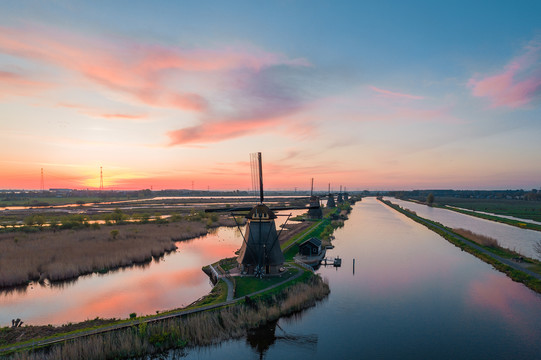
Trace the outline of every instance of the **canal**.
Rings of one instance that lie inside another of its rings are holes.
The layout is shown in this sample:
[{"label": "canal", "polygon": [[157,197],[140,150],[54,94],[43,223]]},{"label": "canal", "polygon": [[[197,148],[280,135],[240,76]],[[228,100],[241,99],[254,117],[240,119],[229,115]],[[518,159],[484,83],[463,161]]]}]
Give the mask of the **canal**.
[{"label": "canal", "polygon": [[335,232],[334,248],[327,256],[342,256],[342,268],[326,267],[318,270],[322,277],[328,280],[331,290],[329,297],[314,307],[292,317],[285,318],[248,334],[245,338],[228,341],[212,347],[169,352],[169,358],[204,359],[228,358],[251,359],[351,359],[355,358],[410,359],[436,358],[441,359],[535,359],[541,352],[541,297],[524,286],[511,280],[483,262],[449,243],[441,237],[372,198],[365,198],[355,206],[345,226]]},{"label": "canal", "polygon": [[532,230],[528,230],[509,225],[467,215],[456,212],[451,210],[433,207],[422,204],[392,198],[388,198],[391,202],[414,211],[420,216],[440,223],[451,228],[463,228],[479,234],[491,237],[497,240],[501,246],[518,252],[521,254],[532,258],[541,259],[540,254],[537,254],[533,247],[535,243],[541,241],[541,232]]}]

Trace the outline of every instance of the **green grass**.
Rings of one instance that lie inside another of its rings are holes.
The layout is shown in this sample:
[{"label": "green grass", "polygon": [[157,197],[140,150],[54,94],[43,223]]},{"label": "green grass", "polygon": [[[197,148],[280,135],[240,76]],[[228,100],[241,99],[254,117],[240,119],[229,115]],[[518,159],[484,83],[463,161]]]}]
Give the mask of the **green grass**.
[{"label": "green grass", "polygon": [[242,297],[257,291],[259,291],[274,285],[283,281],[291,277],[298,272],[295,270],[289,269],[280,276],[267,276],[260,279],[251,276],[241,277],[236,277],[236,284],[235,293],[237,297]]},{"label": "green grass", "polygon": [[190,309],[194,309],[210,305],[218,304],[227,300],[227,295],[228,289],[227,285],[223,280],[219,280],[217,284],[214,287],[209,294],[205,296],[193,304],[188,306],[185,310]]},{"label": "green grass", "polygon": [[297,270],[303,271],[303,274],[299,277],[289,282],[283,284],[263,293],[255,297],[258,298],[262,298],[264,299],[269,298],[281,292],[287,287],[293,286],[294,285],[298,283],[305,282],[309,279],[314,276],[318,276],[313,273],[302,268],[298,266],[295,267],[299,269]]},{"label": "green grass", "polygon": [[455,208],[443,207],[443,208],[457,212],[467,215],[485,219],[488,220],[502,223],[520,228],[533,230],[537,231],[541,231],[541,225],[518,221],[519,220],[514,220],[492,215],[483,214],[467,210],[464,210]]},{"label": "green grass", "polygon": [[448,197],[438,197],[435,202],[441,205],[449,205],[471,210],[487,212],[495,214],[511,216],[519,218],[529,219],[537,221],[541,221],[541,201],[531,201],[511,199],[467,199]]}]

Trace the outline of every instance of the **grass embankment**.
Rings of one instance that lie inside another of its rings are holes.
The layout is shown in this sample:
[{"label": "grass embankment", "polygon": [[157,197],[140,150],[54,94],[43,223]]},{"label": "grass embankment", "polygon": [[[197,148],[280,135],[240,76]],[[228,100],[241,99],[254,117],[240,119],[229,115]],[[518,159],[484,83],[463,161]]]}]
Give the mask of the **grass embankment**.
[{"label": "grass embankment", "polygon": [[189,239],[207,234],[209,227],[224,225],[230,225],[231,220],[224,217],[209,225],[208,221],[192,221],[182,220],[174,223],[158,224],[128,224],[121,226],[89,228],[78,230],[65,230],[59,231],[45,230],[32,233],[0,233],[0,288],[27,284],[28,282],[46,279],[56,281],[71,279],[84,274],[106,271],[136,264],[145,263],[176,249],[174,242]]},{"label": "grass embankment", "polygon": [[127,200],[127,197],[113,197],[109,198],[91,197],[59,197],[52,196],[48,197],[31,197],[23,199],[14,199],[0,200],[0,207],[15,206],[53,206],[71,204],[100,203],[98,202],[108,201],[106,202],[114,201]]},{"label": "grass embankment", "polygon": [[[492,221],[498,222],[517,227],[530,230],[541,231],[541,225],[531,223],[527,222],[523,222],[518,220],[509,219],[494,215],[484,214],[478,212],[450,207],[442,207],[442,208],[453,211],[461,213],[466,215],[473,216],[484,219]],[[501,215],[507,215],[506,213]]]},{"label": "grass embankment", "polygon": [[329,294],[329,286],[318,276],[309,274],[309,277],[293,285],[265,294],[243,300],[232,305],[209,311],[205,311],[177,318],[173,318],[157,322],[140,324],[126,329],[80,338],[57,345],[52,346],[46,350],[20,352],[12,355],[10,359],[58,359],[62,358],[107,359],[125,359],[159,353],[169,349],[215,344],[225,340],[244,336],[248,330],[311,306]]},{"label": "grass embankment", "polygon": [[541,222],[541,201],[532,201],[513,199],[485,199],[465,198],[443,197],[436,197],[435,201],[439,206],[447,205],[477,211],[487,212],[499,215],[513,216],[518,218],[529,219]]},{"label": "grass embankment", "polygon": [[[530,275],[520,270],[521,265],[517,265],[513,267],[503,263],[490,255],[492,255],[507,259],[513,259],[518,257],[522,257],[524,262],[524,266],[530,270],[537,273],[541,273],[541,262],[523,256],[511,250],[500,247],[495,239],[487,240],[484,236],[459,229],[460,234],[453,229],[448,228],[441,224],[421,217],[411,210],[401,208],[401,207],[388,201],[380,199],[380,201],[433,231],[437,233],[454,245],[484,261],[505,274],[515,281],[520,282],[536,292],[541,293],[541,280]],[[479,241],[478,245],[486,252],[481,251],[460,239],[465,239],[474,242]],[[482,245],[484,241],[486,245]]]},{"label": "grass embankment", "polygon": [[325,209],[323,219],[315,221],[313,221],[313,225],[304,232],[297,234],[289,239],[281,245],[286,261],[292,261],[294,257],[299,251],[298,245],[312,237],[321,238],[323,247],[330,245],[330,237],[336,228],[342,227],[344,224],[344,220],[347,219],[347,214],[351,211],[351,207],[347,202],[339,207],[332,209]]}]

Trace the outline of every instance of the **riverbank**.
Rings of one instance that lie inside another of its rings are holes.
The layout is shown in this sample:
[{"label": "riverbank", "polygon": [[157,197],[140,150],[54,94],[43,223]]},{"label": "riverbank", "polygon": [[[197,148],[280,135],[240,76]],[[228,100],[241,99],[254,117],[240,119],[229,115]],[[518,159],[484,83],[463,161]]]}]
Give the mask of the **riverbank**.
[{"label": "riverbank", "polygon": [[101,273],[138,264],[145,264],[176,249],[175,242],[194,238],[205,235],[213,228],[221,226],[236,226],[234,219],[222,216],[213,219],[202,218],[193,221],[183,220],[159,224],[154,223],[120,224],[109,226],[86,227],[78,230],[59,230],[55,231],[48,229],[30,233],[0,233],[0,288],[6,288],[26,285],[32,281],[41,281],[58,282],[76,278],[89,273]]},{"label": "riverbank", "polygon": [[[47,359],[70,358],[100,359],[109,358],[123,359],[158,353],[170,349],[208,345],[218,343],[225,340],[244,336],[247,330],[310,307],[330,293],[328,285],[318,276],[307,272],[294,284],[285,284],[270,291],[236,300],[229,303],[218,303],[215,309],[208,309],[211,305],[200,307],[205,300],[191,305],[188,314],[176,316],[174,314],[162,320],[158,317],[167,317],[167,313],[125,323],[119,322],[107,324],[112,329],[96,334],[90,334],[77,337],[73,340],[67,341],[57,334],[59,344],[53,345],[46,349],[35,351],[41,346],[39,342],[27,340],[23,350],[12,355],[10,359]],[[4,328],[0,333],[0,343],[5,344],[9,333],[18,329]],[[115,324],[123,328],[114,329]],[[0,350],[8,348],[3,345]]]},{"label": "riverbank", "polygon": [[[448,199],[448,201],[442,200],[429,205],[425,202],[412,199],[400,199],[404,201],[409,201],[430,206],[453,211],[467,215],[483,219],[497,222],[516,227],[537,231],[541,231],[541,225],[527,221],[526,219],[530,220],[539,221],[539,216],[532,211],[528,212],[524,210],[526,206],[524,203],[519,206],[510,207],[508,203],[498,206],[499,202],[490,206],[486,202],[487,200],[481,201],[476,205],[475,200],[467,202],[465,204],[458,202],[462,206],[469,206],[469,208],[465,208],[455,205],[457,203]],[[525,216],[525,220],[507,218],[503,216],[511,216],[516,217],[521,216]],[[487,211],[497,211],[498,213],[488,214]],[[514,200],[511,202],[518,202],[518,200]],[[535,206],[532,210],[536,210]]]},{"label": "riverbank", "polygon": [[[381,202],[437,233],[456,246],[482,260],[508,276],[513,280],[522,283],[537,293],[541,293],[541,262],[530,258],[524,257],[510,250],[499,247],[478,245],[474,240],[461,235],[439,223],[418,216],[415,212],[401,207],[389,201],[378,198]],[[522,262],[516,262],[518,258]]]}]

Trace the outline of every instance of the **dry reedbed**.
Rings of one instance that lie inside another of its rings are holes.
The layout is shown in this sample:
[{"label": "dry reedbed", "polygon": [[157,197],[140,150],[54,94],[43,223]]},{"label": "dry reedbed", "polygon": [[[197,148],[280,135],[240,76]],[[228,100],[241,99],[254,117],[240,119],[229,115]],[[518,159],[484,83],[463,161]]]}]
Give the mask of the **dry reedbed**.
[{"label": "dry reedbed", "polygon": [[456,228],[451,230],[454,230],[452,231],[462,236],[483,246],[489,247],[492,248],[500,248],[500,246],[497,240],[497,239],[483,235],[475,233],[469,230],[461,228]]},{"label": "dry reedbed", "polygon": [[329,286],[318,276],[314,276],[306,283],[300,283],[293,285],[270,297],[254,301],[239,303],[219,310],[202,312],[184,317],[166,320],[159,322],[134,326],[128,329],[82,338],[59,345],[54,346],[47,350],[33,353],[25,352],[15,354],[10,358],[15,360],[54,359],[70,359],[74,358],[89,359],[132,358],[162,352],[168,349],[179,348],[186,346],[201,346],[213,344],[232,338],[238,338],[245,335],[247,330],[257,327],[268,322],[312,306],[330,293]]},{"label": "dry reedbed", "polygon": [[[46,279],[53,281],[65,280],[84,274],[111,269],[148,261],[176,248],[174,241],[184,240],[207,234],[209,223],[183,221],[167,224],[136,224],[117,226],[103,226],[99,229],[67,230],[54,232],[49,230],[36,233],[0,233],[0,288],[24,284],[31,280]],[[221,219],[211,225],[218,226],[233,220]]]}]

